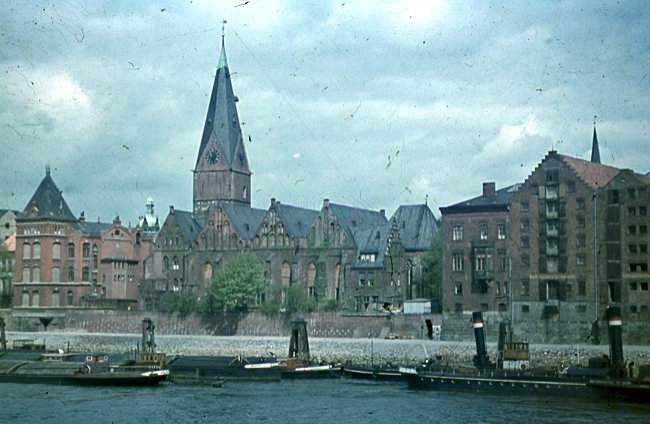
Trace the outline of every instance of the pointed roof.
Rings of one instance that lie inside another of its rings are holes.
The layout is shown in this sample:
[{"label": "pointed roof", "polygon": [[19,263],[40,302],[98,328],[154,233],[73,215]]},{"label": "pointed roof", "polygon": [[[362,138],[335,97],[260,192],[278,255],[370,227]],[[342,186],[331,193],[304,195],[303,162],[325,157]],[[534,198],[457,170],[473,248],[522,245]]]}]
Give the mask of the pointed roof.
[{"label": "pointed roof", "polygon": [[365,209],[357,208],[339,204],[331,203],[328,205],[330,211],[337,219],[340,225],[349,229],[362,228],[373,228],[385,225],[387,221],[385,215],[380,212]]},{"label": "pointed roof", "polygon": [[593,137],[591,153],[591,162],[594,163],[599,164],[601,163],[599,149],[597,136],[596,131],[596,127],[594,123]]},{"label": "pointed roof", "polygon": [[21,214],[19,218],[26,219],[41,218],[60,219],[73,221],[77,220],[65,201],[60,191],[54,182],[50,174],[49,166],[46,170],[46,174],[30,200]]},{"label": "pointed roof", "polygon": [[518,183],[498,190],[492,195],[489,196],[483,195],[467,200],[445,207],[440,207],[441,214],[473,212],[482,211],[507,211],[511,197],[518,191],[522,184]]},{"label": "pointed roof", "polygon": [[400,205],[391,220],[396,224],[399,232],[400,238],[405,250],[428,250],[430,246],[432,237],[439,228],[440,224],[426,204],[418,205]]},{"label": "pointed roof", "polygon": [[[220,58],[218,63],[206,119],[196,164],[197,169],[211,138],[214,138],[222,153],[226,163],[232,168],[235,163],[239,143],[243,148],[242,135],[236,107],[236,98],[233,93],[223,37],[222,42]],[[244,151],[239,153],[245,155]]]},{"label": "pointed roof", "polygon": [[252,239],[260,225],[267,211],[265,210],[252,208],[246,205],[238,205],[227,203],[222,203],[221,206],[226,214],[234,230],[242,239],[247,240]]},{"label": "pointed roof", "polygon": [[311,227],[319,214],[319,211],[283,204],[276,202],[275,207],[280,218],[284,224],[288,235],[292,237],[306,237]]}]

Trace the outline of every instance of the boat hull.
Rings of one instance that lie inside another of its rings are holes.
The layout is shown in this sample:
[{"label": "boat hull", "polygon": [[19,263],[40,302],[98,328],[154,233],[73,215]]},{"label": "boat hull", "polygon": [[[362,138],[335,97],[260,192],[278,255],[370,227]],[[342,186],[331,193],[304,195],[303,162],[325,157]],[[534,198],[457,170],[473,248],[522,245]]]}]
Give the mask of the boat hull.
[{"label": "boat hull", "polygon": [[37,384],[60,385],[78,385],[101,386],[154,386],[167,379],[167,373],[158,372],[160,373],[135,374],[129,373],[107,373],[97,374],[61,375],[31,374],[0,374],[0,382],[9,383]]}]

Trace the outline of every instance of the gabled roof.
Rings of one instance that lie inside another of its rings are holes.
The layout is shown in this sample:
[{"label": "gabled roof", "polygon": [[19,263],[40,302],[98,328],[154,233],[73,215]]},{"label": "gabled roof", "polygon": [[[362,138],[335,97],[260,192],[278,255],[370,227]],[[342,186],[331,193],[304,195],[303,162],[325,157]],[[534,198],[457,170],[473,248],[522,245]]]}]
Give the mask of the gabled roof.
[{"label": "gabled roof", "polygon": [[492,211],[507,210],[510,199],[518,190],[522,184],[518,183],[513,185],[497,190],[493,196],[486,196],[482,195],[450,206],[439,208],[442,214],[451,213],[457,213],[483,211]]},{"label": "gabled roof", "polygon": [[76,218],[71,211],[64,199],[60,191],[54,182],[51,176],[48,168],[45,176],[39,185],[34,194],[18,218],[24,219],[43,218],[58,219],[76,221]]},{"label": "gabled roof", "polygon": [[341,226],[354,230],[354,229],[373,228],[385,225],[387,222],[385,215],[380,212],[352,207],[338,204],[330,203],[328,207],[331,213],[334,215]]},{"label": "gabled roof", "polygon": [[605,165],[573,157],[557,154],[557,157],[574,170],[579,178],[593,189],[596,189],[604,186],[616,176],[620,171],[620,169]]},{"label": "gabled roof", "polygon": [[221,53],[216,73],[207,114],[200,146],[196,164],[197,169],[211,137],[215,139],[223,155],[224,159],[231,169],[235,163],[235,159],[238,152],[244,159],[240,160],[245,163],[245,153],[243,145],[241,129],[236,107],[236,98],[233,92],[223,38]]},{"label": "gabled roof", "polygon": [[173,213],[174,218],[184,238],[187,242],[191,242],[195,241],[205,224],[205,214],[197,214],[190,212],[175,209]]},{"label": "gabled roof", "polygon": [[9,209],[0,209],[0,218],[2,217],[9,212],[13,212],[15,214],[13,215],[18,215],[19,213],[18,211]]},{"label": "gabled roof", "polygon": [[228,203],[222,203],[222,207],[235,231],[241,239],[249,240],[253,237],[260,225],[267,211],[266,210],[250,208],[249,206],[240,205],[236,205]]},{"label": "gabled roof", "polygon": [[439,229],[440,224],[426,204],[419,205],[401,205],[397,210],[391,219],[397,226],[402,244],[405,250],[428,250],[430,246],[433,234]]},{"label": "gabled roof", "polygon": [[306,237],[311,227],[319,214],[319,211],[312,210],[289,205],[282,204],[276,202],[275,207],[280,218],[284,224],[288,234],[291,237]]},{"label": "gabled roof", "polygon": [[[354,229],[351,231],[357,247],[356,255],[352,264],[353,268],[384,268],[384,259],[388,243],[388,239],[390,235],[391,225],[387,222],[382,225],[373,228],[367,227]],[[359,257],[363,254],[375,254],[375,261],[361,261]]]}]

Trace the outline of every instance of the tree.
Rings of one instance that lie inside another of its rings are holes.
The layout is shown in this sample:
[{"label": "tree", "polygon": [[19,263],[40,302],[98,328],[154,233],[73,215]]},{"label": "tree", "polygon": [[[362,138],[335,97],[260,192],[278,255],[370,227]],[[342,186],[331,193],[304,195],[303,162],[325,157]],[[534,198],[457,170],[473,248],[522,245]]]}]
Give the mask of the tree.
[{"label": "tree", "polygon": [[428,293],[428,297],[441,299],[442,267],[442,240],[441,235],[442,231],[438,230],[433,235],[430,247],[422,259],[423,270],[420,279],[420,286]]},{"label": "tree", "polygon": [[217,309],[234,310],[239,311],[247,309],[249,303],[254,302],[262,292],[264,288],[264,266],[252,252],[246,252],[237,256],[229,261],[224,268],[217,271],[212,279],[206,295],[210,297]]},{"label": "tree", "polygon": [[170,312],[179,312],[180,314],[185,315],[196,311],[199,297],[196,293],[190,291],[185,293],[175,292],[167,293],[162,297]]}]

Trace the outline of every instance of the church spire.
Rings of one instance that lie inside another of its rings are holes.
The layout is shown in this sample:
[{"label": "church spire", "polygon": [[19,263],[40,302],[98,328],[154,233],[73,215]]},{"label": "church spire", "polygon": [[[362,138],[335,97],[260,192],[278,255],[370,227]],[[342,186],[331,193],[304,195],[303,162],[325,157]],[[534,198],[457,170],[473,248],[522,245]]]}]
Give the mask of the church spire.
[{"label": "church spire", "polygon": [[594,163],[600,164],[601,163],[597,136],[596,129],[596,116],[594,116],[594,124],[593,137],[591,153],[591,162]]},{"label": "church spire", "polygon": [[243,141],[242,133],[236,106],[237,98],[233,92],[229,69],[225,49],[225,35],[222,28],[221,50],[196,163],[194,171],[194,212],[199,213],[205,211],[209,205],[223,202],[250,205],[250,171]]}]

